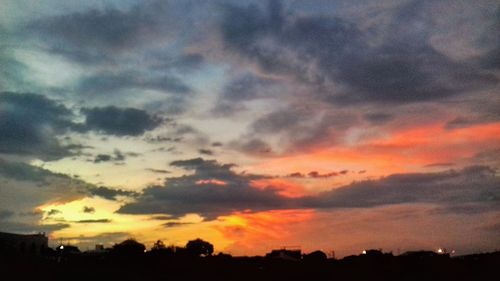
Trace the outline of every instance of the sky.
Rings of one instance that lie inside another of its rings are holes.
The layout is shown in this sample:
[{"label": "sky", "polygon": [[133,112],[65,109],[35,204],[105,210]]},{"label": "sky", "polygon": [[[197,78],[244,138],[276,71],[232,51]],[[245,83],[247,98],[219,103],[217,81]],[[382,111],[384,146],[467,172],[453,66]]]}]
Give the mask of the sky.
[{"label": "sky", "polygon": [[109,246],[131,237],[151,246],[158,238],[168,245],[181,245],[198,237],[213,243],[216,250],[235,255],[259,255],[284,246],[300,246],[304,252],[320,250],[342,257],[373,248],[400,253],[411,250],[446,248],[463,254],[500,249],[500,6],[498,1],[407,0],[267,1],[235,0],[137,1],[0,0],[0,201],[0,231],[20,233],[47,232],[52,244],[71,243],[86,251],[99,242]]}]

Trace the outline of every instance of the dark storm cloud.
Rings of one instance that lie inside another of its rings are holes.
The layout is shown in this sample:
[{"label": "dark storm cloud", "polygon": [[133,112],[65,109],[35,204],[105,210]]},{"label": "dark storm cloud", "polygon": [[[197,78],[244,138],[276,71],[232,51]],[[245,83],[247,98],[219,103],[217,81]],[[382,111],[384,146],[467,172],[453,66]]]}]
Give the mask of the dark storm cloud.
[{"label": "dark storm cloud", "polygon": [[29,93],[23,94],[8,92],[2,92],[0,95],[0,153],[27,155],[32,155],[45,160],[54,160],[71,154],[70,150],[59,143],[55,136],[65,133],[72,124],[73,113],[63,105],[58,103],[43,96]]},{"label": "dark storm cloud", "polygon": [[[389,24],[376,31],[382,34],[380,43],[369,42],[370,37],[352,23],[336,17],[300,16],[283,10],[279,1],[271,1],[268,9],[264,10],[255,5],[243,6],[225,6],[221,26],[222,35],[226,46],[241,56],[258,64],[261,69],[269,73],[291,76],[301,82],[320,85],[318,90],[323,93],[324,100],[340,103],[375,102],[393,103],[397,104],[438,100],[457,95],[466,91],[486,88],[498,83],[497,78],[470,62],[452,60],[429,45],[429,39],[433,31],[427,13],[433,7],[427,2],[416,1],[401,5],[391,15]],[[328,82],[340,83],[346,88],[341,92],[331,94],[327,88]]]},{"label": "dark storm cloud", "polygon": [[[198,213],[207,219],[214,219],[218,216],[244,210],[260,211],[265,210],[303,208],[313,209],[346,208],[368,208],[394,204],[406,204],[427,203],[434,204],[452,213],[459,210],[458,205],[468,206],[465,211],[471,212],[475,211],[480,212],[491,210],[491,206],[497,204],[500,199],[500,179],[491,168],[484,166],[473,166],[462,169],[433,173],[397,174],[376,180],[357,182],[313,196],[291,198],[280,195],[277,187],[270,186],[264,189],[258,189],[251,186],[253,180],[263,179],[264,177],[256,175],[238,174],[231,170],[232,164],[221,164],[215,161],[197,158],[183,161],[173,161],[172,165],[194,171],[194,174],[167,179],[163,186],[153,186],[146,188],[136,201],[123,206],[117,212],[131,214],[167,214],[175,218],[190,213]],[[316,177],[321,175],[313,172],[309,176]],[[342,171],[335,174],[346,174]]]},{"label": "dark storm cloud", "polygon": [[102,107],[86,108],[82,110],[83,114],[86,116],[85,129],[93,130],[107,134],[121,136],[134,136],[141,135],[145,132],[154,129],[160,125],[162,121],[159,117],[151,115],[145,111],[133,108],[120,108],[112,106]]},{"label": "dark storm cloud", "polygon": [[274,188],[258,189],[251,187],[251,181],[262,177],[237,173],[231,170],[234,164],[220,164],[213,160],[205,160],[201,158],[189,159],[191,160],[174,161],[170,165],[194,171],[194,174],[180,177],[168,178],[163,186],[152,186],[145,189],[142,195],[138,197],[136,202],[127,204],[119,209],[118,213],[141,214],[147,214],[162,213],[171,215],[175,217],[180,217],[189,213],[197,213],[208,219],[214,219],[218,216],[233,211],[250,209],[255,211],[259,210],[280,209],[285,208],[288,203],[283,197],[278,194],[278,190]]}]

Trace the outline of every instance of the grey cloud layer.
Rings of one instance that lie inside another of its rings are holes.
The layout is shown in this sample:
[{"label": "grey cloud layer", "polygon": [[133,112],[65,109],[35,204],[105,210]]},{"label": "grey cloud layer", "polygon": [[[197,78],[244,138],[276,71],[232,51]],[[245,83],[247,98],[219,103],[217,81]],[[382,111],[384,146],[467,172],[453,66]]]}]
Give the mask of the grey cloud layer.
[{"label": "grey cloud layer", "polygon": [[64,106],[42,96],[33,94],[19,94],[8,92],[2,92],[0,96],[0,153],[29,154],[34,154],[46,159],[59,158],[69,154],[69,149],[62,146],[54,136],[62,134],[71,126],[72,112]]},{"label": "grey cloud layer", "polygon": [[337,102],[379,102],[402,103],[435,100],[459,94],[465,91],[491,86],[499,82],[495,76],[467,61],[454,61],[433,48],[429,41],[432,30],[431,19],[425,15],[432,7],[432,2],[416,1],[401,5],[394,11],[389,24],[376,32],[383,33],[382,42],[377,44],[369,43],[370,38],[353,23],[337,17],[299,16],[284,10],[279,1],[271,1],[269,6],[265,11],[255,6],[226,6],[221,28],[225,44],[241,56],[255,62],[266,72],[293,76],[304,82],[328,86],[327,82],[339,82],[348,88],[342,93],[330,93],[324,88],[325,99]]},{"label": "grey cloud layer", "polygon": [[[172,165],[194,171],[194,174],[167,179],[164,186],[153,186],[145,189],[143,194],[137,197],[137,201],[123,206],[118,212],[136,214],[167,214],[177,217],[190,213],[198,213],[208,219],[238,211],[250,210],[254,211],[301,208],[321,209],[326,208],[367,208],[392,204],[433,203],[453,213],[461,204],[467,204],[468,208],[480,211],[488,211],[500,201],[500,179],[491,168],[483,166],[473,166],[457,171],[453,170],[435,173],[405,174],[398,174],[375,180],[355,183],[313,196],[294,198],[285,197],[279,194],[280,189],[272,186],[262,189],[252,188],[252,181],[266,178],[258,175],[239,174],[231,170],[232,165],[218,163],[212,160],[195,159],[171,162]],[[224,182],[223,186],[213,180]]]},{"label": "grey cloud layer", "polygon": [[81,62],[94,62],[111,59],[118,52],[137,47],[144,46],[152,40],[158,40],[164,35],[171,33],[170,27],[174,22],[165,17],[169,10],[168,4],[160,1],[150,1],[141,5],[137,5],[126,11],[109,8],[102,10],[95,9],[43,19],[27,26],[27,30],[31,30],[44,39],[50,34],[49,38],[52,42],[52,50],[57,53],[64,54],[71,58]]},{"label": "grey cloud layer", "polygon": [[81,109],[86,118],[84,123],[75,123],[75,113],[64,105],[41,95],[26,93],[25,94],[8,92],[1,92],[0,97],[0,153],[35,156],[43,160],[55,160],[75,153],[84,147],[80,145],[70,144],[62,145],[57,136],[63,135],[69,131],[87,132],[91,130],[107,134],[121,136],[135,136],[140,135],[159,126],[163,122],[160,118],[152,115],[142,110],[131,108],[103,107],[87,108]]},{"label": "grey cloud layer", "polygon": [[[458,5],[456,9],[469,9],[474,12],[463,11],[463,19],[450,12],[444,20],[438,13],[447,3],[443,1],[408,1],[390,5],[386,3],[359,5],[354,17],[328,11],[321,15],[291,10],[292,4],[286,1],[269,1],[268,5],[252,4],[225,5],[219,23],[224,50],[239,58],[234,64],[252,69],[258,75],[274,82],[254,87],[237,88],[233,85],[242,85],[240,76],[233,77],[221,94],[215,111],[225,116],[245,109],[245,102],[266,98],[275,103],[278,109],[271,113],[261,114],[248,128],[248,132],[233,146],[246,153],[257,154],[267,146],[269,151],[276,149],[269,144],[269,136],[278,136],[286,152],[314,145],[332,145],[349,128],[367,126],[383,126],[406,115],[397,108],[416,106],[429,106],[428,115],[438,115],[436,108],[450,109],[449,100],[461,100],[460,105],[454,103],[452,108],[460,107],[465,116],[450,123],[450,127],[466,126],[498,120],[498,110],[488,110],[488,104],[497,104],[498,94],[484,94],[499,88],[499,74],[491,64],[498,60],[495,56],[498,40],[493,34],[499,20],[490,9],[484,9],[488,4],[482,2],[470,6]],[[455,34],[446,38],[445,46],[461,46],[468,56],[457,57],[455,49],[443,47],[444,34]],[[281,81],[285,81],[298,91],[270,88]],[[337,112],[350,108],[352,115],[345,119]],[[257,139],[260,145],[251,145],[250,136]],[[446,25],[442,22],[453,22],[457,25]],[[286,92],[290,95],[281,96],[279,92]],[[481,100],[489,101],[478,106]],[[477,53],[472,57],[466,52]],[[335,122],[340,119],[345,122]]]}]

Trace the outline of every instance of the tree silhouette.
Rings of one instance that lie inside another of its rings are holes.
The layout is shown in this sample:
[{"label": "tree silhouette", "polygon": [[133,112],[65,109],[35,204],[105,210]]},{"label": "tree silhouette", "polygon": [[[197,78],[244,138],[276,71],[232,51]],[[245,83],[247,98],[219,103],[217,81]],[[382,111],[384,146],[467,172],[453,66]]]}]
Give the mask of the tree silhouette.
[{"label": "tree silhouette", "polygon": [[118,244],[115,244],[112,248],[111,252],[116,255],[123,256],[136,256],[144,253],[145,249],[145,246],[134,239],[128,239]]},{"label": "tree silhouette", "polygon": [[154,246],[150,249],[153,251],[157,251],[166,249],[166,247],[162,240],[158,240],[152,245]]},{"label": "tree silhouette", "polygon": [[185,247],[188,253],[195,256],[211,256],[214,250],[214,248],[212,244],[203,240],[199,238],[197,239],[188,241],[188,242]]}]

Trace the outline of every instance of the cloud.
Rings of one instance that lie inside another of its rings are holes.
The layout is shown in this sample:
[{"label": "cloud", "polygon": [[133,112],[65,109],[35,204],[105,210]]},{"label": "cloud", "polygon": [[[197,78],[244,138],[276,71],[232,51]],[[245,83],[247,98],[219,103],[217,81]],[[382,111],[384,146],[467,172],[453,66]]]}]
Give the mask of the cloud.
[{"label": "cloud", "polygon": [[266,155],[280,154],[301,151],[324,145],[329,146],[339,143],[342,137],[348,129],[353,127],[359,124],[359,119],[356,114],[341,109],[333,110],[319,110],[312,105],[304,104],[306,105],[295,104],[260,115],[257,119],[253,121],[244,135],[232,143],[233,147],[245,153],[261,155]]},{"label": "cloud", "polygon": [[424,167],[448,167],[453,166],[456,164],[449,162],[436,162],[438,163],[433,163],[425,165]]},{"label": "cloud", "polygon": [[127,10],[122,10],[107,8],[101,10],[94,9],[51,17],[46,17],[30,23],[24,31],[46,40],[52,44],[52,51],[66,56],[80,62],[93,62],[101,60],[108,60],[117,53],[121,53],[132,48],[146,45],[163,39],[173,32],[175,22],[168,16],[170,8],[167,3],[159,1],[150,1],[141,5],[137,5]]},{"label": "cloud", "polygon": [[[55,160],[72,155],[77,154],[87,146],[71,143],[63,144],[57,137],[72,131],[85,132],[92,130],[103,133],[120,136],[133,136],[140,135],[159,126],[162,122],[161,118],[150,114],[145,111],[132,108],[104,107],[82,108],[82,112],[86,118],[85,123],[77,123],[73,120],[77,117],[71,110],[64,105],[42,95],[26,93],[1,92],[0,97],[0,133],[0,153],[31,156],[48,161]],[[122,160],[125,156],[119,151],[115,151],[114,160]],[[106,155],[95,158],[97,162],[106,161]]]},{"label": "cloud", "polygon": [[167,174],[171,173],[170,171],[162,169],[158,169],[148,168],[145,170],[155,173],[163,174]]},{"label": "cloud", "polygon": [[16,210],[20,212],[31,212],[34,208],[43,204],[54,203],[64,203],[83,198],[88,188],[89,184],[62,174],[57,174],[41,168],[18,162],[10,162],[0,159],[0,180],[3,184],[0,184],[0,204],[11,210]]},{"label": "cloud", "polygon": [[228,82],[224,87],[221,94],[219,96],[215,106],[212,110],[213,114],[218,117],[225,117],[233,115],[245,109],[244,102],[266,97],[275,93],[275,89],[278,85],[278,83],[270,79],[260,77],[251,73],[247,73],[243,75],[238,75]]},{"label": "cloud", "polygon": [[320,173],[316,171],[312,171],[308,173],[308,176],[312,178],[325,178],[334,177],[339,175],[343,173],[339,172],[331,172],[323,174]]},{"label": "cloud", "polygon": [[120,108],[112,106],[102,107],[86,108],[82,110],[84,115],[86,116],[85,129],[93,130],[107,134],[119,136],[136,136],[141,135],[145,132],[154,129],[159,126],[162,122],[159,117],[151,115],[145,111],[133,108]]},{"label": "cloud", "polygon": [[294,172],[287,175],[284,177],[295,178],[303,178],[307,177],[312,178],[327,178],[339,176],[347,174],[350,171],[346,170],[340,170],[342,171],[335,172],[321,173],[317,171],[310,171],[310,172],[306,174],[299,172]]},{"label": "cloud", "polygon": [[178,78],[172,75],[166,74],[159,74],[159,75],[151,73],[147,74],[135,73],[98,73],[93,76],[84,79],[79,82],[78,91],[82,93],[97,95],[108,94],[113,92],[117,92],[121,90],[141,89],[148,90],[155,90],[179,94],[186,94],[191,92],[190,87],[185,84]]},{"label": "cloud", "polygon": [[377,180],[357,182],[346,186],[322,193],[315,197],[304,198],[305,206],[320,208],[351,208],[356,207],[366,208],[384,205],[410,203],[433,203],[448,206],[458,204],[473,203],[494,204],[500,200],[500,179],[492,168],[484,166],[472,166],[459,170],[451,170],[442,172],[432,173],[397,174],[388,176]]},{"label": "cloud", "polygon": [[47,216],[51,216],[62,213],[60,210],[54,209],[52,209],[47,212]]},{"label": "cloud", "polygon": [[[279,1],[270,1],[267,9],[262,9],[255,5],[242,6],[224,5],[220,27],[224,44],[230,50],[247,60],[258,65],[261,70],[267,73],[291,77],[300,83],[309,85],[322,95],[324,101],[339,103],[382,103],[403,104],[426,101],[435,101],[458,95],[467,91],[488,88],[498,83],[498,79],[486,70],[476,66],[472,62],[453,60],[431,46],[431,37],[433,30],[429,13],[433,8],[430,2],[412,2],[398,5],[391,11],[385,11],[386,23],[371,26],[371,32],[379,35],[376,39],[354,22],[335,16],[318,16],[298,15],[284,9]],[[329,90],[334,84],[340,84],[336,91]]]},{"label": "cloud", "polygon": [[[191,213],[199,214],[208,220],[236,212],[284,209],[327,209],[350,208],[370,208],[387,205],[427,203],[446,208],[451,212],[457,211],[455,205],[466,204],[480,211],[491,210],[491,206],[497,204],[500,199],[500,180],[491,168],[484,166],[473,166],[458,170],[451,170],[433,173],[395,174],[376,180],[357,182],[314,195],[290,198],[279,194],[280,188],[271,184],[262,188],[256,188],[253,182],[264,179],[263,176],[243,174],[238,174],[232,171],[233,164],[221,164],[213,160],[205,160],[201,158],[189,159],[191,160],[174,161],[170,165],[194,171],[194,174],[171,178],[167,178],[164,186],[150,186],[133,202],[119,208],[118,213],[135,214],[166,214],[176,218]],[[313,173],[311,177],[324,176]]]},{"label": "cloud", "polygon": [[125,153],[125,154],[120,151],[121,150],[115,149],[113,153],[113,155],[105,154],[100,154],[96,155],[93,161],[95,163],[114,161],[116,164],[123,163],[126,159],[127,156],[131,156],[135,157],[139,156],[139,154],[131,152]]},{"label": "cloud", "polygon": [[74,222],[76,223],[109,223],[112,221],[109,219],[87,219],[85,220],[80,220]]},{"label": "cloud", "polygon": [[193,224],[194,223],[182,222],[168,222],[161,225],[165,226],[167,228],[179,227],[181,226]]},{"label": "cloud", "polygon": [[208,220],[229,212],[249,209],[254,210],[284,208],[288,202],[278,194],[278,189],[270,187],[262,189],[252,188],[252,181],[264,177],[237,173],[231,170],[234,164],[221,164],[213,160],[205,160],[201,158],[173,161],[170,165],[194,171],[194,174],[177,177],[167,178],[164,186],[152,186],[145,189],[135,202],[124,205],[119,209],[117,213],[138,214],[151,214],[160,213],[172,215],[174,219],[190,213],[198,213]]},{"label": "cloud", "polygon": [[229,145],[245,153],[252,155],[259,155],[264,156],[268,155],[268,156],[273,154],[273,151],[270,145],[264,141],[260,139],[255,138],[245,139],[247,138],[242,138],[242,139],[231,142]]},{"label": "cloud", "polygon": [[0,153],[24,155],[28,155],[45,160],[55,160],[71,154],[71,149],[62,145],[55,136],[63,134],[72,126],[73,113],[63,105],[40,95],[28,93],[23,94],[10,92],[2,92],[0,95]]},{"label": "cloud", "polygon": [[13,216],[14,214],[14,212],[7,210],[0,210],[0,221],[3,220],[4,220]]},{"label": "cloud", "polygon": [[102,186],[98,186],[100,187],[90,187],[88,190],[90,194],[91,195],[98,196],[108,200],[113,200],[111,201],[117,200],[118,195],[119,196],[132,197],[139,195],[137,193],[133,191],[129,191],[121,189],[114,189]]},{"label": "cloud", "polygon": [[19,233],[30,233],[47,232],[51,232],[59,230],[70,227],[70,225],[65,223],[47,224],[30,224],[11,221],[0,221],[0,228],[4,231]]},{"label": "cloud", "polygon": [[366,120],[372,124],[377,125],[385,124],[386,123],[390,121],[395,117],[390,114],[381,112],[377,112],[375,113],[368,113],[363,116],[365,120]]},{"label": "cloud", "polygon": [[[64,174],[55,173],[48,170],[23,163],[15,162],[11,162],[0,159],[0,205],[4,208],[19,214],[35,214],[25,219],[34,220],[41,219],[42,213],[33,211],[42,205],[55,204],[62,204],[90,196],[98,196],[110,200],[116,200],[118,196],[136,196],[135,192],[96,186]],[[51,210],[48,215],[54,215],[58,213],[58,210]]]},{"label": "cloud", "polygon": [[198,151],[200,154],[209,155],[213,155],[214,153],[212,150],[208,149],[198,149]]},{"label": "cloud", "polygon": [[105,154],[97,154],[93,162],[95,163],[106,162],[110,161],[113,158],[109,155]]},{"label": "cloud", "polygon": [[93,207],[88,206],[84,206],[82,210],[84,213],[93,213],[95,212],[95,208]]}]

